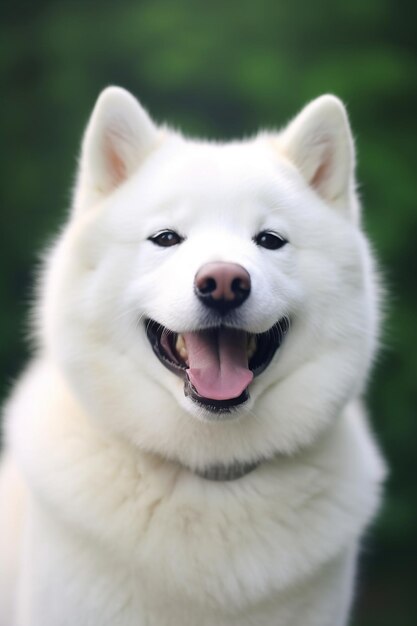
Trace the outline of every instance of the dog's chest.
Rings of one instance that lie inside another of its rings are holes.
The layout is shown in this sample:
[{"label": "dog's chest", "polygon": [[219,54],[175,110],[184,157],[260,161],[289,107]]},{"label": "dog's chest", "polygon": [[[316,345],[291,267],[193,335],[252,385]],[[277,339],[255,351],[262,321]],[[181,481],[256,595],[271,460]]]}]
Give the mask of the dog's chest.
[{"label": "dog's chest", "polygon": [[[190,553],[178,558],[178,569],[174,568],[176,547],[172,544],[171,569],[167,569],[169,558],[156,549],[147,564],[129,566],[107,551],[101,552],[82,537],[44,518],[43,514],[38,512],[32,520],[29,539],[31,546],[24,565],[20,591],[23,600],[20,604],[32,616],[29,623],[22,614],[20,624],[34,626],[69,626],[76,623],[82,626],[180,626],[256,626],[290,626],[303,623],[307,626],[335,626],[344,624],[344,617],[350,600],[354,552],[351,548],[316,569],[312,575],[302,577],[287,588],[274,589],[273,568],[280,569],[280,563],[260,563],[261,556],[253,555],[252,570],[248,561],[246,571],[238,571],[239,563],[230,563],[225,553],[221,571],[212,563],[198,562],[202,555]],[[248,593],[251,580],[253,588],[252,594]]]},{"label": "dog's chest", "polygon": [[[255,626],[290,626],[301,623],[307,626],[333,626],[344,623],[345,606],[349,606],[354,541],[348,542],[344,529],[343,510],[327,500],[332,492],[332,479],[326,485],[314,468],[280,472],[281,485],[270,477],[266,468],[260,468],[258,479],[251,484],[221,486],[190,477],[168,494],[143,492],[134,503],[122,499],[110,509],[93,510],[101,498],[92,495],[83,502],[92,509],[78,510],[78,525],[72,525],[38,504],[32,505],[27,540],[30,549],[26,553],[20,594],[33,617],[29,626],[66,626],[74,623],[87,626],[180,626]],[[71,501],[70,511],[75,512],[77,502]],[[89,529],[89,515],[96,525]],[[21,626],[29,624],[22,618]]]}]

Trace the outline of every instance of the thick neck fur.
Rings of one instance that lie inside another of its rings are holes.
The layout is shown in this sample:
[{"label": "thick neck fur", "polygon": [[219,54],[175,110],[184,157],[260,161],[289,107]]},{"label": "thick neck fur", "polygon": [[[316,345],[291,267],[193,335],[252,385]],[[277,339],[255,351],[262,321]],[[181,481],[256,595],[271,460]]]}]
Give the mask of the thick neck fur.
[{"label": "thick neck fur", "polygon": [[[306,576],[350,541],[354,541],[376,508],[382,467],[379,457],[370,439],[363,437],[361,413],[352,406],[334,423],[316,445],[293,457],[280,457],[263,465],[242,479],[225,484],[204,480],[177,464],[143,452],[126,442],[102,432],[88,421],[56,371],[47,363],[39,362],[27,372],[25,384],[33,387],[33,394],[15,395],[11,406],[13,417],[9,436],[30,485],[42,506],[47,508],[58,524],[63,524],[67,532],[82,535],[121,564],[146,568],[147,575],[163,588],[165,577],[176,568],[176,580],[165,581],[169,588],[175,587],[180,594],[191,592],[190,582],[204,564],[222,562],[225,548],[233,559],[239,554],[239,564],[231,568],[226,579],[211,577],[209,569],[193,590],[202,600],[210,587],[220,605],[232,599],[236,580],[250,602],[257,602],[272,589],[285,588],[301,575]],[[27,395],[38,409],[30,421],[24,422]],[[256,554],[257,577],[265,582],[254,586],[254,572],[250,564]],[[158,564],[152,557],[151,545],[158,544]],[[31,448],[26,448],[25,441],[31,441]],[[23,428],[26,432],[24,438],[19,436]]]}]

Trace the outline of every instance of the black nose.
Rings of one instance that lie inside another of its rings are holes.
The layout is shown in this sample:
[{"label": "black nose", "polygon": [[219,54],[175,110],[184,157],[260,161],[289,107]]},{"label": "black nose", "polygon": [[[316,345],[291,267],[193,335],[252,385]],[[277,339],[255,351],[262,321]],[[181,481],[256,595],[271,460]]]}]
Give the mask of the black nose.
[{"label": "black nose", "polygon": [[249,273],[241,266],[237,264],[224,262],[214,262],[206,264],[200,268],[195,277],[194,285],[196,294],[201,302],[207,306],[216,310],[221,314],[225,314],[230,310],[239,306],[248,298],[251,288],[251,281]]}]

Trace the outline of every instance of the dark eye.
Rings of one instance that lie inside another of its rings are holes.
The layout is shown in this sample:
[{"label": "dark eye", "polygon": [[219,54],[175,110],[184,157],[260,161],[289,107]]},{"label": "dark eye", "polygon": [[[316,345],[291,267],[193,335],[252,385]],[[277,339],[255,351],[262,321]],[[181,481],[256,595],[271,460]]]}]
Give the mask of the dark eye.
[{"label": "dark eye", "polygon": [[278,234],[274,232],[270,231],[263,231],[254,237],[255,243],[260,246],[270,250],[276,250],[284,246],[288,242],[285,238]]},{"label": "dark eye", "polygon": [[174,231],[170,230],[162,230],[148,238],[153,244],[163,247],[169,247],[177,245],[183,242],[184,238]]}]

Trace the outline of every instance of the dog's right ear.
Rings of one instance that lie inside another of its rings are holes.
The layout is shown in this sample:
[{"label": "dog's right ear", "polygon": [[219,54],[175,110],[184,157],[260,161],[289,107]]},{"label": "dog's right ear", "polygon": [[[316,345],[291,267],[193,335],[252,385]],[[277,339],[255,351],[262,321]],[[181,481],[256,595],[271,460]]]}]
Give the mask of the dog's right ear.
[{"label": "dog's right ear", "polygon": [[159,130],[136,99],[127,91],[118,87],[108,87],[100,94],[86,129],[83,140],[78,174],[74,198],[74,204],[77,211],[96,203],[109,194],[129,178],[143,160],[159,141]]}]

